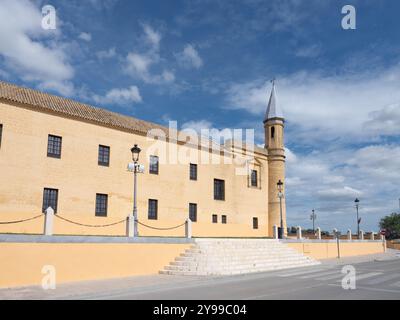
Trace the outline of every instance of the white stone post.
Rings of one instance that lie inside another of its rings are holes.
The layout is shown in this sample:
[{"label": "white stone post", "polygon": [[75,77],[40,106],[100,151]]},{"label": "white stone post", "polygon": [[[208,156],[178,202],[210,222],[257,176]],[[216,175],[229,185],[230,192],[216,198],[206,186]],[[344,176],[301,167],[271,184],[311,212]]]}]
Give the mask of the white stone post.
[{"label": "white stone post", "polygon": [[361,230],[360,229],[359,240],[364,240],[364,232],[365,231]]},{"label": "white stone post", "polygon": [[347,234],[347,238],[350,242],[352,239],[352,233],[351,229],[348,229]]},{"label": "white stone post", "polygon": [[185,234],[186,238],[192,238],[192,222],[189,217],[186,221],[185,226]]},{"label": "white stone post", "polygon": [[279,226],[275,225],[273,227],[273,237],[274,239],[278,239],[278,227]]},{"label": "white stone post", "polygon": [[317,239],[320,240],[322,239],[321,232],[321,228],[319,227],[317,227],[316,231],[317,229]]},{"label": "white stone post", "polygon": [[297,229],[297,239],[302,239],[302,231],[301,226],[298,226]]},{"label": "white stone post", "polygon": [[126,236],[130,238],[134,237],[135,236],[134,229],[134,216],[131,214],[127,216],[126,221]]},{"label": "white stone post", "polygon": [[374,237],[375,239],[374,234],[375,234],[374,231],[371,231],[370,238],[370,240],[375,240]]},{"label": "white stone post", "polygon": [[54,212],[53,208],[49,207],[45,210],[45,218],[44,231],[44,235],[51,236],[53,235],[53,228],[54,216]]}]

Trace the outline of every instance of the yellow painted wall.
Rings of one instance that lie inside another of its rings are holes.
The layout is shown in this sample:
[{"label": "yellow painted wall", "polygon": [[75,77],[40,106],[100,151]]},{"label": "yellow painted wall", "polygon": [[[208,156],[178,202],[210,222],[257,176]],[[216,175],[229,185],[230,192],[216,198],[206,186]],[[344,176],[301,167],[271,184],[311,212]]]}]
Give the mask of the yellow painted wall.
[{"label": "yellow painted wall", "polygon": [[190,244],[133,244],[63,243],[0,243],[0,287],[7,287],[33,285],[41,285],[43,276],[42,269],[44,265],[53,265],[56,270],[56,280],[58,284],[65,282],[123,277],[139,275],[156,274],[165,266],[183,251],[191,246]]},{"label": "yellow painted wall", "polygon": [[[332,242],[322,242],[318,243],[305,242],[301,243],[287,243],[288,246],[293,248],[306,255],[316,259],[322,259],[337,258],[338,251],[337,250],[337,244]],[[340,253],[341,257],[355,256],[380,253],[384,253],[384,248],[382,242],[340,242]]]},{"label": "yellow painted wall", "polygon": [[[248,176],[236,174],[236,164],[224,164],[226,157],[213,154],[220,164],[198,164],[198,181],[190,181],[189,176],[189,164],[191,160],[188,155],[187,163],[179,164],[160,164],[160,175],[149,174],[149,155],[158,153],[154,149],[154,140],[147,137],[68,118],[31,110],[21,105],[11,105],[0,102],[0,121],[3,125],[3,134],[0,152],[0,222],[28,218],[39,214],[42,209],[43,190],[45,187],[59,189],[58,214],[71,220],[86,224],[106,224],[121,220],[132,212],[133,174],[126,171],[126,166],[131,160],[130,148],[136,143],[143,149],[139,161],[147,167],[145,173],[138,176],[138,216],[140,221],[156,227],[171,226],[183,223],[189,214],[189,203],[198,203],[198,224],[193,227],[194,235],[203,236],[272,236],[268,232],[268,172],[267,157],[257,152],[255,161],[260,165],[260,173],[261,188],[248,188]],[[121,224],[111,227],[94,229],[71,225],[56,218],[54,234],[66,234],[125,235],[125,225]],[[28,233],[39,234],[43,232],[43,218],[19,224],[0,225],[0,233]],[[62,150],[61,159],[47,158],[47,146],[48,134],[62,136]],[[108,194],[108,217],[95,217],[95,201],[96,193]],[[99,144],[111,147],[110,166],[104,167],[97,165]],[[213,178],[225,180],[225,201],[217,201],[213,199]],[[148,199],[158,199],[158,221],[147,221]],[[178,146],[178,154],[198,154],[200,158],[212,159],[210,153],[185,146]],[[161,232],[138,227],[142,235],[183,235],[184,229]],[[258,217],[259,229],[253,231],[252,226],[253,217]],[[211,223],[212,214],[218,214],[219,223],[215,225]],[[228,225],[221,225],[221,215],[227,215]],[[176,144],[164,144],[165,148]],[[226,230],[233,230],[231,234]]]}]

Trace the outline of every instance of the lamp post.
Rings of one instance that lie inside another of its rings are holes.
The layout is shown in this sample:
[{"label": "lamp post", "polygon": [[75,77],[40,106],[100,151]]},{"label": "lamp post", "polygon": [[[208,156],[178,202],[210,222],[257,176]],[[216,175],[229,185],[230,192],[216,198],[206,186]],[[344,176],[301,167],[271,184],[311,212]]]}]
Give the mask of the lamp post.
[{"label": "lamp post", "polygon": [[354,202],[355,202],[356,211],[357,217],[357,235],[359,239],[359,234],[360,230],[359,227],[360,223],[359,212],[359,203],[360,201],[357,197]]},{"label": "lamp post", "polygon": [[315,233],[315,220],[317,217],[315,213],[315,209],[312,209],[312,213],[310,217],[311,221],[312,219],[313,225],[313,233]]},{"label": "lamp post", "polygon": [[132,159],[134,163],[134,202],[133,207],[134,227],[134,237],[137,237],[138,235],[137,220],[138,222],[137,211],[137,179],[138,165],[139,155],[141,151],[141,150],[136,143],[132,149],[131,147]]},{"label": "lamp post", "polygon": [[280,179],[277,183],[278,192],[278,196],[280,201],[280,232],[278,232],[280,240],[284,238],[284,226],[283,222],[282,205],[282,198],[284,197],[283,190],[283,183]]}]

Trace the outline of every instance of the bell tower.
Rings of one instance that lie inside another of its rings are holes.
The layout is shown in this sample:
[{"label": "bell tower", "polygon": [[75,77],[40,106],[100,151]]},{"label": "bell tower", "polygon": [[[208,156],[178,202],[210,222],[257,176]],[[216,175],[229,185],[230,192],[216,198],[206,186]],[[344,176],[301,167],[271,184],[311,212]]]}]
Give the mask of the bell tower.
[{"label": "bell tower", "polygon": [[[285,122],[283,114],[277,103],[275,84],[275,80],[272,80],[272,89],[267,109],[264,120],[265,138],[265,147],[268,151],[268,209],[269,231],[269,236],[273,236],[273,225],[281,226],[281,210],[284,230],[287,234],[285,196],[285,160],[284,137],[284,124]],[[281,183],[281,200],[279,196],[278,182],[281,181],[283,185]]]}]

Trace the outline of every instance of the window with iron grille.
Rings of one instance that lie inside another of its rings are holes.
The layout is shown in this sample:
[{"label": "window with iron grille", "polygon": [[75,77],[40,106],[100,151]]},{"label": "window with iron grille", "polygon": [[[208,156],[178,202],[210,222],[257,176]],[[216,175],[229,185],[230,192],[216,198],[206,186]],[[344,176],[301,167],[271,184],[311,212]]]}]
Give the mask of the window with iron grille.
[{"label": "window with iron grille", "polygon": [[257,217],[253,217],[253,229],[258,229],[258,218]]},{"label": "window with iron grille", "polygon": [[99,145],[98,156],[98,165],[105,166],[109,166],[110,154],[110,148],[109,146]]},{"label": "window with iron grille", "polygon": [[150,156],[150,160],[149,173],[152,174],[158,174],[159,172],[159,160],[158,156]]},{"label": "window with iron grille", "polygon": [[2,138],[3,124],[0,124],[0,149],[1,147]]},{"label": "window with iron grille", "polygon": [[157,220],[158,216],[158,200],[153,199],[149,199],[148,204],[148,219],[153,220]]},{"label": "window with iron grille", "polygon": [[57,158],[61,158],[61,157],[62,137],[52,135],[48,135],[48,141],[47,156],[50,157]]},{"label": "window with iron grille", "polygon": [[251,173],[251,186],[253,187],[257,187],[258,185],[258,174],[256,170],[252,170]]},{"label": "window with iron grille", "polygon": [[189,218],[192,222],[196,222],[197,220],[197,204],[193,203],[190,203],[189,206]]},{"label": "window with iron grille", "polygon": [[212,217],[212,223],[218,223],[218,216],[215,214],[213,214]]},{"label": "window with iron grille", "polygon": [[214,199],[217,200],[225,200],[225,182],[224,180],[214,179]]},{"label": "window with iron grille", "polygon": [[95,216],[105,217],[107,216],[108,200],[108,195],[106,194],[96,194],[96,201]]},{"label": "window with iron grille", "polygon": [[58,199],[58,189],[44,188],[43,196],[42,211],[43,212],[45,212],[50,206],[54,211],[54,213],[57,213]]},{"label": "window with iron grille", "polygon": [[226,224],[227,222],[227,216],[226,215],[222,215],[221,218],[221,222],[222,224]]},{"label": "window with iron grille", "polygon": [[190,164],[190,180],[197,180],[197,164]]}]

